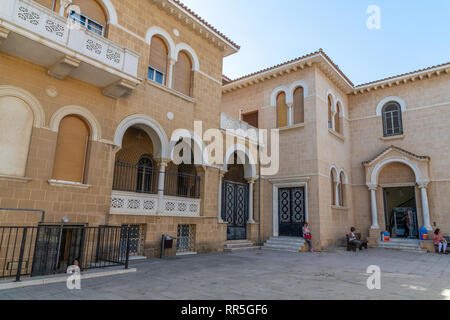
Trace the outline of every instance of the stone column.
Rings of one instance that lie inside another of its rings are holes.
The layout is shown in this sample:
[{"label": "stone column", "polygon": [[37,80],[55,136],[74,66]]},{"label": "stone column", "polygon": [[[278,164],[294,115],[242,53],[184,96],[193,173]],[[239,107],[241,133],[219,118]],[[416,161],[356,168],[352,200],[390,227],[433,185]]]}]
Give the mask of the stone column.
[{"label": "stone column", "polygon": [[255,223],[254,218],[254,207],[253,202],[254,196],[253,191],[253,187],[256,180],[255,178],[251,178],[247,180],[247,181],[249,185],[249,192],[248,211],[249,209],[248,216],[248,223]]},{"label": "stone column", "polygon": [[158,195],[162,196],[164,195],[165,187],[165,177],[166,167],[167,167],[170,160],[166,159],[161,159],[159,163],[159,168],[158,187]]},{"label": "stone column", "polygon": [[224,222],[221,215],[222,213],[222,192],[223,186],[222,188],[223,180],[223,179],[226,173],[225,171],[220,170],[219,173],[218,193],[218,221],[219,223],[223,223]]},{"label": "stone column", "polygon": [[72,0],[60,0],[60,8],[59,13],[61,16],[65,16],[65,10],[72,4]]},{"label": "stone column", "polygon": [[175,59],[169,58],[167,74],[167,81],[166,81],[168,89],[169,88],[173,88],[173,80],[174,68],[176,61]]},{"label": "stone column", "polygon": [[287,106],[287,124],[288,126],[292,126],[293,124],[293,103],[288,103]]},{"label": "stone column", "polygon": [[426,182],[419,182],[418,185],[421,192],[422,212],[424,224],[425,228],[429,231],[432,231],[433,229],[431,225],[428,197],[427,193],[427,189],[429,182],[425,181]]},{"label": "stone column", "polygon": [[368,185],[368,187],[371,193],[371,206],[372,220],[372,224],[371,229],[376,230],[380,229],[379,228],[377,207],[376,198],[376,193],[378,186],[376,185]]}]

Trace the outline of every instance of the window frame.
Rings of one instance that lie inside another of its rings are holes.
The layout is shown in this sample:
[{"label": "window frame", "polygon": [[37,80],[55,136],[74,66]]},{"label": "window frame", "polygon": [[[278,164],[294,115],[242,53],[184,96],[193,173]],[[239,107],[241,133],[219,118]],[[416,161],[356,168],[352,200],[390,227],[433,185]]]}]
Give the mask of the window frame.
[{"label": "window frame", "polygon": [[[68,16],[68,18],[96,34],[103,37],[105,36],[105,32],[106,26],[87,16],[80,13],[73,9],[70,9]],[[99,26],[97,28],[92,28],[90,23],[91,23],[97,26]],[[101,33],[97,32],[101,31]],[[74,16],[77,15],[78,17]]]},{"label": "window frame", "polygon": [[[148,79],[161,85],[165,85],[165,82],[166,74],[163,72],[150,65],[148,66],[148,70],[147,79]],[[163,77],[162,78],[161,82],[160,82],[156,80],[156,75],[159,74]],[[152,77],[149,76],[152,74]]]},{"label": "window frame", "polygon": [[[400,104],[394,101],[392,101],[385,104],[382,110],[383,135],[383,137],[390,137],[399,136],[403,135],[404,129],[403,131],[402,111]],[[391,106],[394,106],[398,109],[394,111],[387,111],[385,110]],[[395,127],[395,119],[399,120],[398,121],[398,128]],[[388,126],[388,122],[390,122],[390,126]],[[387,132],[391,129],[391,133]],[[389,115],[389,120],[387,119]]]}]

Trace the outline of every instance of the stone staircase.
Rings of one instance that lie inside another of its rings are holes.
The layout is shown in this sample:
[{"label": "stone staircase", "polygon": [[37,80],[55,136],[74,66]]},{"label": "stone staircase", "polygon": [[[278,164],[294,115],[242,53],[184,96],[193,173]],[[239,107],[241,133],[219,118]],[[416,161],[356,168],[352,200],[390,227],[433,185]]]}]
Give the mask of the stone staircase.
[{"label": "stone staircase", "polygon": [[224,252],[230,252],[228,253],[236,252],[253,250],[257,250],[261,248],[259,247],[254,245],[251,241],[247,240],[235,240],[231,241],[227,241],[225,244]]},{"label": "stone staircase", "polygon": [[422,253],[426,253],[427,251],[422,249],[419,240],[411,239],[410,239],[391,238],[389,242],[387,242],[379,241],[378,246],[380,248],[388,249],[405,251]]},{"label": "stone staircase", "polygon": [[305,245],[307,245],[304,239],[303,238],[291,237],[270,237],[272,238],[268,239],[266,243],[264,244],[263,249],[274,250],[286,251],[295,252],[297,253],[304,248]]}]

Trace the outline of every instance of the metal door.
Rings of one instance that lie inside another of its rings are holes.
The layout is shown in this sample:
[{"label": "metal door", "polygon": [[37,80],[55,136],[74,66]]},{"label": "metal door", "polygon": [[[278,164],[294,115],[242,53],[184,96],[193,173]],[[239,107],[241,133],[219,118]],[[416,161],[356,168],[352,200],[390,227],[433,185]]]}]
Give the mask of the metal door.
[{"label": "metal door", "polygon": [[298,187],[294,188],[287,188],[279,189],[279,236],[299,237],[303,236],[302,230],[303,224],[305,221],[305,191],[304,187]]},{"label": "metal door", "polygon": [[224,181],[223,185],[222,202],[222,219],[228,223],[227,234],[227,240],[244,240],[247,238],[246,231],[246,226],[248,218],[248,185],[229,181]]}]

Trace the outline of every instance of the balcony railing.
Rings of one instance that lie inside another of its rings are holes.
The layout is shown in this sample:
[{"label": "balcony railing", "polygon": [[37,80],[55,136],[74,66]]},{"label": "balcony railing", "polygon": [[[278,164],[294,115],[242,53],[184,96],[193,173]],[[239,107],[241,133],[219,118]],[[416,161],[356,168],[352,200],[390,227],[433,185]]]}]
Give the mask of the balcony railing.
[{"label": "balcony railing", "polygon": [[[30,0],[2,0],[0,8],[0,26],[1,26],[20,36],[7,36],[7,40],[1,45],[1,50],[49,68],[49,74],[60,79],[64,78],[69,75],[80,80],[102,87],[109,91],[104,94],[113,96],[118,93],[112,91],[117,89],[121,94],[139,83],[138,77],[138,68],[139,54],[120,46],[98,34],[98,30],[90,30],[92,26],[83,26]],[[122,81],[119,88],[109,88],[118,81]],[[109,66],[117,70],[108,70]]]},{"label": "balcony railing", "polygon": [[200,198],[200,177],[194,175],[176,172],[168,171],[165,175],[165,190],[164,194],[170,196],[182,197],[189,198]]},{"label": "balcony railing", "polygon": [[253,142],[257,142],[258,129],[254,127],[243,121],[238,120],[233,118],[225,113],[221,113],[221,130],[232,130],[234,134],[235,134],[243,138],[246,138]]}]

